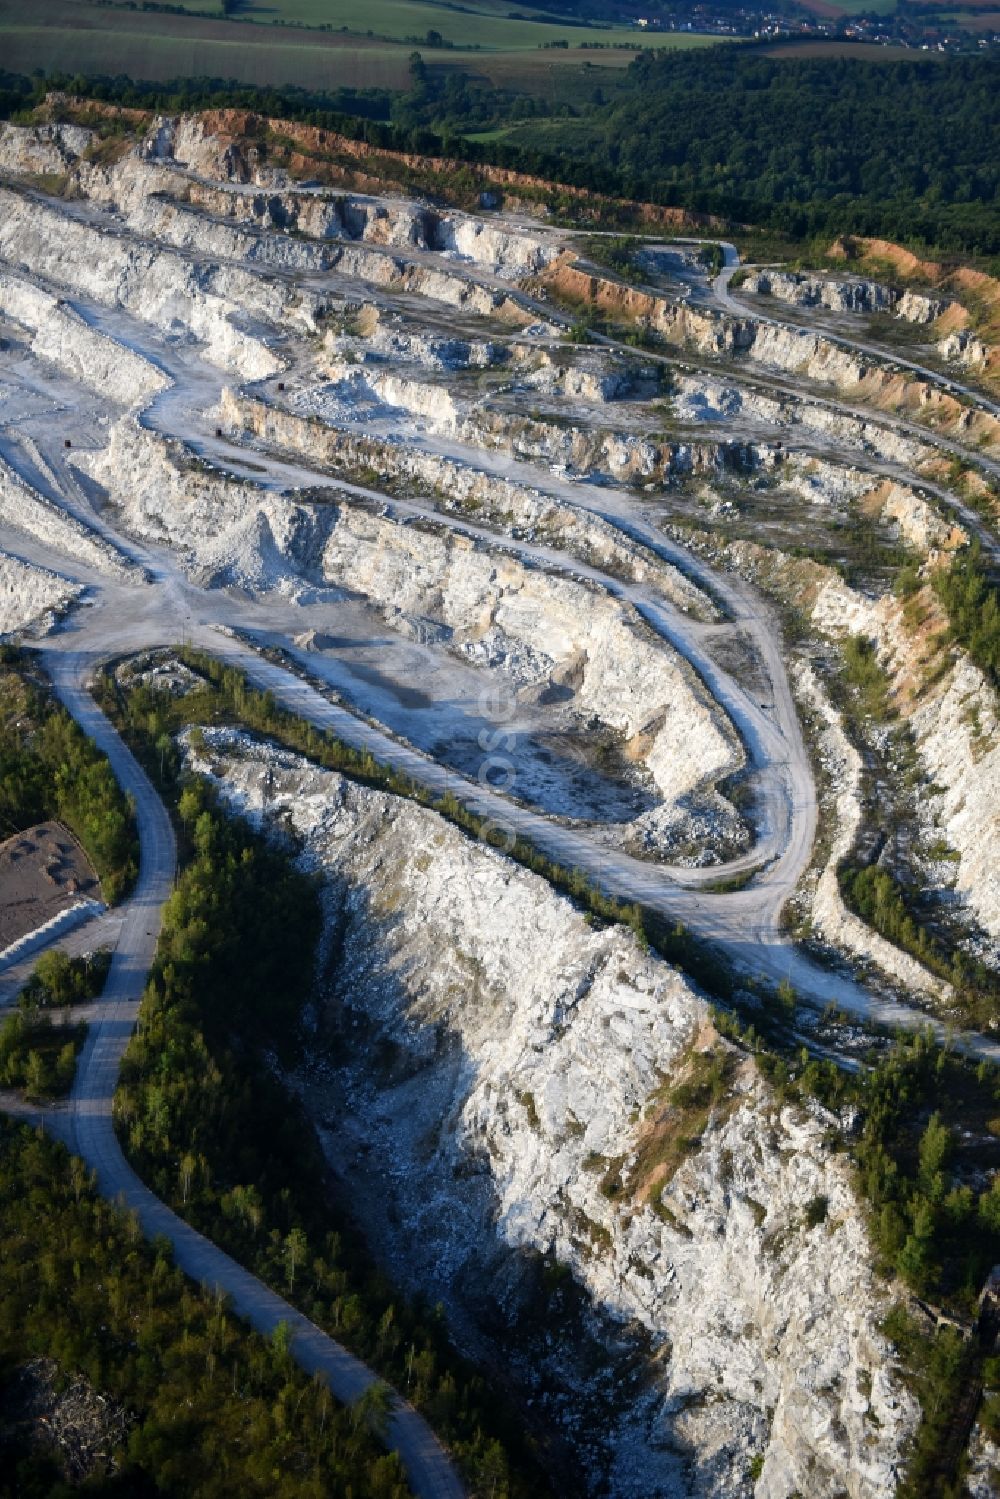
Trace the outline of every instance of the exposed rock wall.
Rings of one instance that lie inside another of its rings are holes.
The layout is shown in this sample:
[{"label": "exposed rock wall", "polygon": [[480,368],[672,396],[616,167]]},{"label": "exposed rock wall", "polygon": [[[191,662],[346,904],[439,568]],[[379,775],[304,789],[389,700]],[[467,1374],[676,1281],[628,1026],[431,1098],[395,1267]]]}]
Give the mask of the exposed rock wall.
[{"label": "exposed rock wall", "polygon": [[[995,690],[965,655],[961,655],[938,687],[915,705],[911,719],[921,758],[939,792],[932,804],[936,821],[949,845],[960,853],[956,885],[992,936],[1000,936],[1000,798],[1000,711]],[[907,670],[906,657],[898,656],[898,670]]]},{"label": "exposed rock wall", "polygon": [[[288,171],[268,165],[258,143],[273,128],[282,138],[296,141],[298,148],[289,161],[289,170],[312,178],[339,158],[368,162],[382,175],[370,178],[375,189],[385,191],[385,168],[400,170],[405,181],[413,171],[440,174],[445,178],[470,171],[469,163],[387,150],[322,129],[285,120],[271,121],[241,110],[224,109],[157,121],[149,135],[154,153],[173,154],[204,175],[271,187],[288,185]],[[621,205],[649,224],[692,227],[718,223],[711,216],[693,215],[684,209],[626,202]],[[493,166],[474,167],[485,186],[552,190],[547,180]],[[586,203],[593,196],[588,189],[559,184],[559,193]]]},{"label": "exposed rock wall", "polygon": [[[75,189],[88,198],[122,213],[133,232],[183,250],[279,269],[321,273],[333,267],[357,280],[422,295],[457,308],[517,325],[531,322],[531,315],[502,290],[479,285],[432,261],[465,261],[511,279],[543,268],[557,252],[533,236],[509,231],[463,215],[440,215],[404,202],[387,206],[376,201],[284,191],[251,196],[189,178],[170,154],[170,126],[155,131],[152,143],[108,167],[79,160],[43,130],[0,127],[0,158],[12,172],[36,174],[41,160],[49,172],[56,157],[61,171],[72,170]],[[418,265],[383,252],[394,247],[425,251],[429,263]],[[324,241],[322,245],[305,243],[286,232],[295,229]],[[189,135],[194,123],[187,121],[180,134]]]},{"label": "exposed rock wall", "polygon": [[[582,474],[603,474],[619,483],[665,482],[682,475],[749,471],[773,466],[780,456],[772,445],[748,441],[668,441],[606,426],[593,426],[535,416],[457,398],[446,385],[379,370],[377,366],[335,362],[326,367],[334,385],[330,392],[315,388],[299,400],[301,406],[318,416],[349,414],[351,405],[374,400],[421,420],[429,431],[454,436],[468,446],[504,451],[521,460],[561,465]],[[585,372],[575,372],[584,384],[594,378]]]},{"label": "exposed rock wall", "polygon": [[37,356],[49,360],[84,385],[123,405],[143,405],[170,383],[168,377],[140,355],[89,326],[66,304],[22,278],[0,273],[0,311],[31,330],[31,350]]},{"label": "exposed rock wall", "polygon": [[1000,420],[981,410],[973,411],[933,384],[894,367],[890,359],[880,360],[861,355],[813,331],[764,322],[749,315],[744,319],[703,311],[578,270],[575,266],[556,263],[542,275],[562,296],[575,302],[590,305],[620,321],[631,321],[658,332],[666,342],[702,353],[747,359],[764,367],[831,386],[848,397],[888,411],[900,411],[929,426],[961,437],[963,441],[979,441],[991,451],[1000,451]]},{"label": "exposed rock wall", "polygon": [[841,312],[868,313],[888,311],[897,299],[891,288],[871,280],[843,279],[835,280],[800,273],[762,270],[747,277],[740,288],[743,292],[756,296],[767,296],[791,305],[806,307],[820,307]]},{"label": "exposed rock wall", "polygon": [[937,343],[937,348],[941,357],[958,364],[971,371],[980,371],[986,368],[990,360],[991,351],[988,345],[980,338],[967,329],[951,331]]},{"label": "exposed rock wall", "polygon": [[906,623],[904,604],[890,594],[874,599],[849,586],[834,570],[741,541],[724,549],[729,563],[741,573],[795,603],[819,630],[836,638],[859,633],[874,641],[890,677],[895,702],[912,729],[915,745],[929,788],[925,797],[925,815],[958,854],[956,885],[985,931],[1000,938],[1000,886],[994,854],[1000,840],[1000,711],[996,692],[960,649],[952,652],[954,664],[928,678],[928,672],[941,658],[928,650],[927,636],[945,623],[940,617],[916,636]]},{"label": "exposed rock wall", "polygon": [[850,854],[862,823],[863,811],[861,793],[862,757],[844,733],[839,715],[832,706],[810,664],[800,661],[794,674],[800,698],[812,708],[817,717],[819,749],[825,769],[833,785],[836,803],[832,819],[836,832],[814,890],[811,905],[812,922],[816,932],[828,942],[866,963],[872,962],[891,978],[917,993],[947,1000],[951,987],[936,978],[916,960],[880,936],[846,907],[840,892],[837,871],[841,862]]},{"label": "exposed rock wall", "polygon": [[280,359],[257,337],[243,330],[234,319],[261,318],[275,325],[299,321],[307,332],[311,324],[307,311],[290,287],[229,267],[197,268],[176,252],[141,243],[0,188],[0,256],[14,266],[24,268],[93,299],[100,305],[121,307],[171,336],[192,336],[203,341],[209,359],[247,379],[259,379],[282,368]]},{"label": "exposed rock wall", "polygon": [[59,176],[69,173],[78,163],[80,158],[96,138],[90,130],[69,124],[50,124],[28,127],[20,127],[4,121],[0,126],[0,170],[42,176]]},{"label": "exposed rock wall", "polygon": [[647,633],[632,609],[594,588],[525,565],[453,533],[397,524],[363,510],[343,505],[324,552],[326,577],[364,594],[392,618],[397,611],[411,618],[430,618],[447,626],[453,641],[476,659],[495,660],[516,667],[527,651],[526,678],[572,686],[578,708],[625,736],[632,754],[649,767],[665,800],[673,800],[704,788],[742,763],[742,751],[711,699],[662,640]]},{"label": "exposed rock wall", "polygon": [[31,565],[8,553],[0,551],[0,636],[7,636],[26,630],[45,629],[56,615],[84,591],[81,585],[59,577],[46,569]]},{"label": "exposed rock wall", "polygon": [[819,307],[838,312],[867,314],[890,313],[906,321],[922,324],[934,322],[947,307],[947,301],[910,290],[901,291],[875,280],[859,278],[827,278],[807,273],[764,270],[749,276],[743,284],[743,290],[751,294],[768,296],[792,305],[810,308]]},{"label": "exposed rock wall", "polygon": [[638,582],[653,582],[680,610],[711,619],[716,612],[705,594],[675,569],[600,518],[556,500],[537,489],[502,478],[448,458],[422,452],[417,448],[341,431],[320,422],[227,389],[222,394],[220,413],[224,422],[315,463],[363,475],[368,470],[382,483],[408,482],[433,493],[444,509],[461,509],[472,517],[541,541],[556,544],[588,562]]},{"label": "exposed rock wall", "polygon": [[77,559],[98,572],[133,581],[141,580],[142,572],[102,537],[32,488],[4,461],[0,458],[0,521],[55,548],[64,555]]},{"label": "exposed rock wall", "polygon": [[[447,253],[484,267],[501,276],[519,276],[538,271],[558,255],[558,247],[539,234],[511,229],[457,212],[446,212],[401,200],[377,200],[350,195],[303,192],[290,183],[254,194],[228,190],[222,185],[191,181],[191,201],[231,216],[319,238],[344,237],[380,245]],[[196,117],[184,117],[179,121],[159,120],[141,150],[143,157],[160,165],[176,163],[216,177],[226,174],[226,157],[220,157],[219,144]]]},{"label": "exposed rock wall", "polygon": [[300,590],[307,580],[316,583],[331,512],[297,502],[282,494],[229,478],[197,460],[181,442],[162,438],[128,417],[113,425],[107,448],[92,454],[78,453],[75,463],[106,487],[110,498],[120,509],[127,528],[143,539],[175,546],[199,580],[210,586],[235,586],[258,592]]},{"label": "exposed rock wall", "polygon": [[670,405],[681,420],[715,424],[737,420],[760,421],[777,430],[824,435],[863,454],[872,454],[887,462],[903,464],[914,470],[939,458],[939,451],[931,444],[884,424],[784,393],[769,395],[721,376],[686,373],[677,378]]},{"label": "exposed rock wall", "polygon": [[[443,1299],[460,1334],[479,1349],[495,1332],[478,1321],[483,1286],[511,1321],[523,1310],[534,1254],[567,1265],[595,1308],[623,1327],[640,1326],[652,1342],[653,1394],[608,1422],[622,1333],[605,1334],[609,1372],[598,1376],[610,1491],[618,1499],[647,1499],[650,1494],[828,1499],[890,1499],[915,1413],[879,1328],[887,1297],[877,1283],[847,1160],[826,1144],[827,1116],[777,1105],[753,1069],[714,1037],[707,1008],[676,970],[644,953],[620,927],[598,932],[543,882],[448,827],[436,814],[309,767],[296,758],[208,731],[208,755],[200,760],[232,807],[258,820],[288,818],[305,843],[304,861],[325,877],[330,1004],[345,1037],[365,1033],[364,1045],[338,1044],[340,1084],[330,1092],[327,1073],[303,1080],[306,1105],[325,1121],[324,1139],[385,1262],[407,1282]],[[724,1058],[731,1075],[727,1096],[668,1181],[661,1170],[612,1203],[599,1187],[606,1162],[633,1163],[670,1113],[663,1100],[704,1049]],[[531,1376],[573,1382],[572,1349],[539,1346]],[[599,1438],[573,1404],[570,1390],[565,1430],[584,1449]],[[810,1229],[805,1207],[822,1195],[827,1220]],[[374,1072],[376,1054],[394,1058],[388,1073]]]}]

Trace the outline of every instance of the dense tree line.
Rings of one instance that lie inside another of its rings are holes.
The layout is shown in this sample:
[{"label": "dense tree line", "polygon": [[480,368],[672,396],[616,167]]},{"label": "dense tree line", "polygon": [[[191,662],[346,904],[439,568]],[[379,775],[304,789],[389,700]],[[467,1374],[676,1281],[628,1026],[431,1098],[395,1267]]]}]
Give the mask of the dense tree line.
[{"label": "dense tree line", "polygon": [[69,1007],[93,999],[102,989],[111,957],[107,949],[93,955],[70,957],[58,949],[51,949],[41,956],[30,979],[18,997],[15,1010],[0,1019],[0,1086],[22,1090],[31,1101],[43,1101],[68,1094],[75,1078],[77,1057],[86,1037],[87,1024],[74,1020]]},{"label": "dense tree line", "polygon": [[362,120],[388,120],[392,96],[387,90],[346,87],[320,93],[289,85],[281,89],[240,84],[232,80],[202,76],[183,77],[163,82],[149,82],[120,75],[114,78],[96,78],[75,74],[54,73],[29,76],[0,71],[0,118],[7,118],[38,106],[50,90],[58,90],[130,108],[170,113],[192,110],[234,107],[277,118],[296,120],[351,132]]},{"label": "dense tree line", "polygon": [[137,870],[138,847],[132,810],[114,777],[110,764],[64,709],[56,705],[16,653],[6,649],[0,656],[0,827],[3,837],[53,817],[65,822],[79,838],[101,878],[105,898],[112,904],[130,887]]},{"label": "dense tree line", "polygon": [[68,1094],[75,1078],[77,1055],[86,1037],[86,1025],[72,1024],[64,1019],[57,1025],[45,1010],[19,1008],[0,1020],[0,1087],[22,1091],[30,1101],[40,1102]]},{"label": "dense tree line", "polygon": [[[732,222],[764,226],[796,239],[847,233],[881,235],[965,253],[1000,254],[1000,163],[994,145],[1000,125],[1000,54],[880,63],[845,58],[776,58],[753,44],[641,55],[607,92],[598,86],[554,107],[525,92],[489,89],[480,79],[429,69],[415,58],[413,86],[407,95],[341,89],[330,93],[251,88],[221,79],[194,78],[154,84],[128,79],[53,77],[45,81],[0,74],[0,115],[32,107],[52,85],[130,106],[169,111],[233,104],[279,118],[301,120],[366,141],[377,148],[457,156],[473,164],[495,164],[593,191],[717,214]],[[505,138],[474,142],[463,139],[463,132],[514,124],[528,117],[533,121]],[[552,111],[571,118],[533,120]]]},{"label": "dense tree line", "polygon": [[382,1452],[360,1414],[337,1407],[324,1384],[301,1373],[288,1354],[286,1336],[264,1341],[230,1316],[223,1303],[194,1286],[173,1266],[168,1245],[144,1243],[133,1218],[98,1198],[84,1164],[50,1140],[0,1117],[0,1487],[0,1499],[52,1499],[78,1491],[65,1479],[57,1448],[41,1449],[24,1429],[3,1419],[5,1402],[22,1367],[34,1359],[54,1360],[62,1380],[82,1375],[98,1394],[125,1408],[124,1434],[105,1451],[82,1490],[90,1495],[249,1496],[271,1499],[321,1499],[334,1493],[361,1499],[401,1499],[409,1493],[396,1458]]},{"label": "dense tree line", "polygon": [[620,192],[774,227],[796,236],[849,232],[919,239],[985,255],[1000,251],[1000,163],[994,146],[1000,126],[1000,59],[995,52],[976,58],[875,63],[845,58],[777,59],[752,48],[712,48],[663,56],[645,55],[632,64],[624,95],[557,138],[566,151],[593,170],[601,187],[613,180]]},{"label": "dense tree line", "polygon": [[28,981],[18,998],[18,1008],[25,1010],[57,1008],[83,1003],[97,996],[102,990],[110,964],[110,951],[106,948],[92,954],[71,956],[56,948],[51,948],[40,956]]}]

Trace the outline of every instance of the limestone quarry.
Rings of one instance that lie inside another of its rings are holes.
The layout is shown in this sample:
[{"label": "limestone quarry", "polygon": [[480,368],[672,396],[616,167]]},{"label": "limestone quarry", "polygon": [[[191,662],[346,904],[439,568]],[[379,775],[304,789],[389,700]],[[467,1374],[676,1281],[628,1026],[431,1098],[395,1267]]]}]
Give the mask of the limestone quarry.
[{"label": "limestone quarry", "polygon": [[[595,265],[573,231],[498,208],[472,215],[378,191],[337,193],[278,169],[212,117],[160,118],[112,141],[76,122],[0,126],[0,635],[87,677],[105,661],[138,656],[147,687],[183,697],[201,678],[171,654],[186,642],[237,667],[275,702],[405,779],[411,795],[340,774],[240,728],[201,724],[178,739],[184,765],[318,877],[324,921],[304,1059],[286,1071],[376,1263],[403,1293],[442,1303],[452,1341],[487,1369],[504,1368],[518,1412],[571,1476],[566,1493],[626,1499],[892,1499],[923,1419],[914,1381],[885,1325],[900,1303],[933,1331],[934,1315],[886,1265],[851,1156],[856,1118],[788,1090],[755,1049],[781,1023],[783,1055],[863,1070],[892,1029],[963,1027],[961,1047],[988,1063],[1000,1056],[994,1016],[969,1024],[965,972],[989,995],[1000,960],[1000,715],[995,672],[946,586],[972,564],[995,577],[1000,413],[984,385],[995,352],[963,316],[959,281],[911,284],[875,272],[742,267],[728,243],[714,278],[692,247],[648,238],[631,280]],[[851,890],[884,875],[928,938],[874,919]],[[970,1493],[989,1493],[992,1443],[978,1432]],[[617,904],[613,918],[580,897],[584,887]]]}]

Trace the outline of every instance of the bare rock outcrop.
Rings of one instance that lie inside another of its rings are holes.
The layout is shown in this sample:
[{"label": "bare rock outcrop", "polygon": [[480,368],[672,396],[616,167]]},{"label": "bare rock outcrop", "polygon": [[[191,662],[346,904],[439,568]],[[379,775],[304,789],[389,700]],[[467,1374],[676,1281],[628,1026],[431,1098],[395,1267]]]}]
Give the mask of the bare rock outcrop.
[{"label": "bare rock outcrop", "polygon": [[142,570],[94,529],[86,525],[27,484],[4,460],[0,458],[0,522],[35,538],[65,555],[78,560],[97,572],[132,581],[140,581],[143,576]]},{"label": "bare rock outcrop", "polygon": [[81,585],[60,577],[48,570],[29,564],[12,554],[0,551],[0,636],[8,636],[26,631],[44,631],[63,610],[84,591]]},{"label": "bare rock outcrop", "polygon": [[836,831],[811,897],[811,916],[813,927],[822,938],[866,964],[874,963],[882,972],[914,992],[940,1001],[949,999],[951,987],[933,975],[916,960],[886,940],[847,908],[840,891],[838,875],[839,864],[850,854],[863,822],[861,787],[863,764],[861,755],[845,734],[840,719],[811,666],[806,661],[797,663],[796,684],[801,700],[808,704],[816,715],[819,751],[837,803],[832,818]]},{"label": "bare rock outcrop", "polygon": [[[492,1335],[477,1320],[476,1287],[493,1286],[509,1320],[517,1318],[538,1255],[566,1266],[607,1325],[609,1372],[599,1386],[605,1414],[622,1332],[638,1326],[651,1341],[650,1394],[618,1414],[601,1455],[616,1499],[643,1499],[652,1491],[683,1495],[851,1496],[889,1499],[916,1415],[878,1326],[884,1307],[846,1159],[829,1148],[823,1111],[778,1106],[752,1065],[715,1037],[707,1008],[678,972],[643,952],[622,928],[595,931],[542,881],[460,834],[431,812],[317,770],[292,756],[209,730],[207,751],[193,759],[237,811],[278,826],[286,817],[304,842],[304,861],[326,881],[330,1004],[350,1035],[354,1016],[368,1038],[363,1048],[341,1047],[338,1082],[320,1073],[302,1079],[303,1099],[326,1124],[323,1136],[387,1265],[443,1301],[475,1348]],[[719,1065],[730,1080],[698,1143],[657,1168],[655,1143],[669,1128],[671,1087],[704,1065]],[[566,1429],[594,1459],[595,1435],[579,1417],[585,1391],[569,1389]],[[573,1383],[572,1363],[541,1344],[536,1373]],[[371,1092],[375,1053],[396,1059]],[[609,1198],[600,1185],[612,1170],[629,1185]],[[805,1208],[822,1197],[825,1221],[809,1228]],[[381,1170],[381,1141],[391,1142],[392,1171]],[[354,1143],[361,1137],[378,1146],[368,1158]]]},{"label": "bare rock outcrop", "polygon": [[0,273],[0,312],[20,323],[31,331],[31,349],[36,356],[49,360],[84,385],[124,405],[143,405],[170,384],[169,379],[148,360],[90,326],[66,303],[21,277]]},{"label": "bare rock outcrop", "polygon": [[432,496],[439,508],[457,511],[527,539],[554,544],[589,563],[639,583],[653,583],[679,610],[710,620],[717,612],[706,594],[680,572],[598,516],[565,503],[537,489],[441,455],[423,452],[416,446],[393,443],[351,431],[342,431],[319,420],[226,388],[221,396],[220,415],[229,426],[363,482],[366,473],[377,474],[382,486],[405,482]]},{"label": "bare rock outcrop", "polygon": [[175,251],[146,244],[26,198],[8,189],[0,189],[0,256],[8,262],[78,292],[102,306],[119,306],[171,336],[201,340],[210,359],[250,380],[275,373],[283,364],[261,339],[241,327],[249,314],[277,326],[286,318],[295,322],[302,304],[289,287],[232,267],[195,267]]}]

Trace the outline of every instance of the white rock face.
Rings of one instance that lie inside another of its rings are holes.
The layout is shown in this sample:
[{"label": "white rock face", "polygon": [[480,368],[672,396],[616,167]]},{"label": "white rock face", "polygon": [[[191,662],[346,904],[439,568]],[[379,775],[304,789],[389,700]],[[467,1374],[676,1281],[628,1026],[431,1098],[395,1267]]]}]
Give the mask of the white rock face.
[{"label": "white rock face", "polygon": [[[1000,877],[995,854],[1000,842],[1000,711],[994,689],[963,652],[956,651],[954,668],[906,709],[919,760],[930,784],[939,789],[927,802],[928,818],[959,856],[956,886],[988,934],[1000,937]],[[915,672],[914,643],[902,622],[900,603],[888,596],[874,606],[843,585],[831,583],[818,597],[813,613],[814,621],[834,635],[859,631],[875,641],[898,690]]]},{"label": "white rock face", "polygon": [[889,312],[905,321],[922,324],[929,323],[940,317],[947,305],[946,300],[910,290],[902,292],[874,280],[854,277],[823,277],[808,273],[765,270],[749,276],[742,288],[752,295],[764,295],[799,307],[819,307],[838,312],[868,314]]},{"label": "white rock face", "polygon": [[29,630],[44,633],[56,616],[83,592],[82,585],[60,578],[52,572],[27,563],[8,553],[0,551],[0,636],[7,636]]},{"label": "white rock face", "polygon": [[5,121],[0,128],[0,169],[19,173],[60,176],[75,166],[84,152],[97,139],[89,129],[68,124],[52,124],[33,127],[20,127]]},{"label": "white rock face", "polygon": [[672,405],[678,419],[690,422],[716,423],[738,419],[764,422],[770,427],[828,435],[840,443],[888,461],[915,469],[934,458],[937,452],[930,444],[877,422],[785,395],[770,397],[758,390],[717,376],[698,373],[682,375],[676,379]]},{"label": "white rock face", "polygon": [[982,370],[987,364],[991,351],[984,341],[968,329],[959,329],[951,332],[937,343],[938,353],[944,358],[972,371]]},{"label": "white rock face", "polygon": [[536,236],[524,233],[515,234],[501,226],[458,214],[448,214],[439,220],[433,231],[434,248],[454,251],[462,257],[503,277],[518,278],[536,273],[556,258],[560,251],[558,246],[547,244]]},{"label": "white rock face", "polygon": [[286,316],[294,323],[302,311],[290,288],[230,267],[196,268],[176,252],[143,245],[35,202],[29,203],[11,190],[0,189],[0,257],[35,274],[43,275],[106,306],[120,306],[173,337],[200,339],[209,359],[249,380],[263,378],[283,367],[275,354],[258,338],[242,330],[231,318],[257,317],[278,325]]},{"label": "white rock face", "polygon": [[995,692],[979,670],[962,655],[941,686],[916,708],[911,718],[921,757],[935,785],[943,789],[933,804],[933,814],[950,846],[960,853],[956,886],[966,897],[985,928],[994,936],[1000,936],[1000,801],[1000,713]]},{"label": "white rock face", "polygon": [[192,183],[192,200],[219,212],[271,227],[297,230],[302,234],[319,239],[348,238],[387,247],[412,248],[446,254],[489,269],[495,275],[514,278],[537,272],[559,255],[560,247],[537,234],[486,221],[455,211],[443,212],[405,200],[374,199],[355,194],[304,192],[266,167],[256,173],[261,186],[270,190],[248,194],[227,188],[231,160],[199,120],[189,116],[178,119],[158,118],[137,154],[160,167],[176,165],[219,180],[212,184]]},{"label": "white rock face", "polygon": [[946,300],[907,290],[900,298],[894,310],[896,316],[906,321],[919,324],[929,324],[942,315],[948,304]]},{"label": "white rock face", "polygon": [[94,453],[78,453],[75,463],[105,486],[133,534],[150,541],[167,541],[177,549],[200,580],[209,585],[242,587],[257,592],[279,589],[293,594],[302,588],[307,573],[315,577],[327,528],[313,507],[298,504],[282,494],[228,478],[198,463],[182,444],[166,440],[127,417],[112,426],[108,448]]},{"label": "white rock face", "polygon": [[55,548],[64,555],[77,559],[99,572],[115,577],[137,581],[142,577],[141,570],[101,536],[29,486],[4,460],[0,459],[0,521]]},{"label": "white rock face", "polygon": [[994,1499],[1000,1484],[1000,1446],[989,1438],[983,1428],[977,1424],[970,1440],[970,1464],[965,1483],[965,1493],[969,1499]]},{"label": "white rock face", "polygon": [[[493,407],[488,402],[456,397],[448,384],[382,370],[374,364],[333,360],[324,368],[331,385],[307,390],[298,398],[297,407],[334,424],[353,421],[367,408],[384,417],[389,414],[378,406],[406,414],[420,430],[457,438],[462,444],[491,451],[505,451],[519,459],[570,468],[581,474],[604,473],[618,482],[633,482],[640,478],[665,480],[671,475],[767,466],[774,458],[765,445],[727,442],[683,443],[662,442],[615,430],[547,420]],[[586,391],[586,399],[604,401],[601,384],[613,389],[622,377],[610,371],[602,381],[592,371],[567,369],[541,372],[565,392]]]},{"label": "white rock face", "polygon": [[650,741],[637,752],[649,767],[664,798],[674,800],[708,785],[741,763],[741,751],[712,702],[664,642],[646,633],[631,608],[590,587],[528,567],[514,556],[500,556],[460,535],[414,527],[402,528],[384,518],[344,505],[326,546],[322,562],[328,580],[362,592],[391,616],[397,612],[446,624],[457,643],[475,657],[496,655],[515,666],[526,657],[526,679],[555,681],[573,686],[579,707],[632,740],[641,734]]},{"label": "white rock face", "polygon": [[915,550],[920,558],[932,557],[943,549],[955,549],[969,541],[968,535],[961,527],[943,519],[939,511],[925,499],[906,486],[893,482],[884,484],[872,491],[872,497],[880,499],[881,517],[894,525],[900,538]]},{"label": "white rock face", "polygon": [[[599,1184],[608,1161],[628,1166],[663,1112],[663,1084],[685,1076],[697,1050],[718,1046],[706,1007],[677,971],[642,952],[623,928],[596,931],[540,880],[443,823],[437,814],[318,771],[292,756],[207,730],[208,751],[195,765],[212,774],[226,802],[255,820],[288,818],[304,843],[304,861],[325,879],[330,985],[334,1010],[363,1020],[365,1044],[338,1048],[345,1113],[331,1119],[332,1094],[321,1076],[302,1081],[305,1101],[330,1127],[324,1138],[386,1260],[405,1280],[442,1299],[474,1344],[491,1335],[476,1326],[475,1287],[490,1286],[513,1317],[531,1267],[524,1253],[553,1255],[568,1267],[608,1329],[640,1326],[652,1342],[651,1395],[619,1416],[603,1455],[614,1499],[696,1495],[889,1499],[917,1412],[898,1380],[878,1324],[887,1302],[872,1274],[868,1247],[846,1160],[826,1146],[826,1117],[776,1105],[748,1060],[732,1056],[731,1092],[665,1187],[653,1174],[649,1192],[608,1201]],[[809,1229],[804,1208],[819,1196],[827,1201],[826,1221]],[[387,1075],[371,1071],[376,1052],[394,1057]],[[561,1351],[552,1344],[540,1372],[559,1366]],[[605,1333],[611,1364],[621,1335]],[[749,1474],[755,1457],[764,1461],[756,1484]]]},{"label": "white rock face", "polygon": [[847,390],[855,389],[865,374],[866,366],[862,358],[844,347],[808,330],[763,323],[756,325],[749,355],[756,362]]},{"label": "white rock face", "polygon": [[[955,666],[913,702],[904,702],[919,760],[930,785],[940,789],[927,802],[928,818],[959,857],[956,887],[984,928],[992,937],[1000,937],[1000,881],[995,854],[1000,838],[1000,712],[996,692],[963,652],[955,650]],[[874,641],[897,692],[919,672],[912,638],[904,623],[901,603],[889,594],[875,600],[852,588],[831,570],[816,569],[816,577],[801,602],[816,627],[836,639],[859,633]],[[740,571],[755,577],[767,556],[758,548],[738,543],[729,550]],[[791,565],[786,556],[779,566]],[[837,920],[831,907],[829,921]],[[872,952],[873,933],[867,944]]]},{"label": "white rock face", "polygon": [[[444,336],[412,328],[401,329],[383,321],[376,308],[371,308],[372,330],[366,339],[366,344],[376,356],[399,362],[414,362],[427,369],[438,371],[462,369],[486,368],[507,362],[508,352],[504,345],[495,341]],[[335,350],[339,341],[327,333],[327,347]]]},{"label": "white rock face", "polygon": [[749,276],[743,284],[743,290],[752,295],[768,296],[791,305],[806,307],[820,307],[840,312],[865,313],[889,311],[899,297],[890,288],[875,281],[855,278],[826,278],[802,273],[767,270]]},{"label": "white rock face", "polygon": [[157,393],[169,386],[169,379],[141,356],[89,326],[62,301],[21,278],[0,273],[0,311],[32,331],[31,346],[33,354],[52,362],[84,385],[123,405],[144,405]]},{"label": "white rock face", "polygon": [[530,567],[516,557],[443,529],[401,525],[339,495],[336,504],[314,507],[195,467],[183,450],[125,418],[114,427],[109,447],[101,454],[79,460],[121,506],[131,531],[149,539],[166,537],[189,554],[198,577],[217,586],[234,585],[259,591],[317,579],[362,594],[391,622],[429,620],[446,627],[453,647],[474,660],[496,662],[523,684],[558,683],[572,691],[577,711],[624,736],[634,757],[647,765],[665,799],[672,802],[703,789],[742,764],[742,749],[728,721],[673,649],[646,629],[632,607],[587,584]]},{"label": "white rock face", "polygon": [[508,533],[551,544],[600,568],[655,587],[682,611],[708,621],[717,618],[717,610],[704,592],[673,567],[598,516],[575,508],[536,489],[444,456],[350,432],[342,432],[298,414],[298,409],[314,415],[314,407],[326,404],[303,396],[294,413],[227,389],[221,394],[220,417],[237,431],[250,433],[319,465],[360,472],[374,468],[383,484],[402,479],[433,495],[439,509],[461,511]]}]

